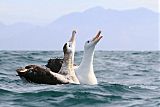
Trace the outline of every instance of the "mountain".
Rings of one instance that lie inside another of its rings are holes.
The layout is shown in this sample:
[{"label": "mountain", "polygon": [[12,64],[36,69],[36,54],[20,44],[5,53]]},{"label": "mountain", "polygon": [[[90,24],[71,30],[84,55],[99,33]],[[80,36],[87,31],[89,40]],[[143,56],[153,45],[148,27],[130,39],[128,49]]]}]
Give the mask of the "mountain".
[{"label": "mountain", "polygon": [[97,50],[160,50],[158,43],[159,39],[158,28],[158,18],[159,14],[152,11],[144,8],[140,8],[132,10],[126,10],[120,11],[108,9],[108,10],[100,7],[96,7],[87,10],[83,12],[71,13],[67,15],[61,17],[54,21],[48,25],[43,27],[36,26],[29,24],[24,23],[16,24],[9,26],[4,25],[0,23],[0,49],[3,50],[10,49],[14,50],[18,49],[23,50],[35,50],[39,49],[44,50],[62,50],[63,45],[69,38],[73,29],[77,29],[77,50],[83,50],[83,46],[85,41],[91,38],[95,35],[98,30],[102,30],[103,38],[97,46]]}]

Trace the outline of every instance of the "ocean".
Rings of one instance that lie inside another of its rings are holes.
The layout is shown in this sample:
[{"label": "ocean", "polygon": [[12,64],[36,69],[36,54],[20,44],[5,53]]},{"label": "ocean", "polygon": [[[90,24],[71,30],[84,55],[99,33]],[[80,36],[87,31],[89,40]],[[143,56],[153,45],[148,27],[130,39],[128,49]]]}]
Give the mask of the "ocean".
[{"label": "ocean", "polygon": [[[160,51],[96,51],[94,58],[94,68],[96,76],[98,80],[98,85],[76,85],[72,84],[62,85],[51,85],[30,83],[24,82],[17,76],[16,69],[30,64],[45,65],[50,58],[54,58],[58,57],[62,58],[63,54],[61,51],[0,51],[0,107],[62,107],[160,107]],[[80,64],[83,54],[82,50],[75,53],[75,64]]]}]

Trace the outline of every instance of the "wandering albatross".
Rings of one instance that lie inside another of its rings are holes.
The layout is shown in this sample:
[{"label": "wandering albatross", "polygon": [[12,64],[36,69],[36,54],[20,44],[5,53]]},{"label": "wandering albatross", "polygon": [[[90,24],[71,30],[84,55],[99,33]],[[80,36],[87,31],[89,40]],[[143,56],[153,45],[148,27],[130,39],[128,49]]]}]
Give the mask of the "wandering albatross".
[{"label": "wandering albatross", "polygon": [[[76,74],[76,76],[77,76],[80,83],[81,84],[88,84],[92,85],[97,84],[97,79],[94,72],[93,65],[94,50],[96,45],[102,37],[101,35],[100,37],[101,31],[99,31],[97,35],[92,40],[88,40],[85,44],[84,47],[84,51],[83,58],[79,66],[74,66]],[[61,66],[61,64],[62,66],[61,61],[63,61],[63,59],[51,59],[49,60],[47,65],[50,65],[47,67],[51,68],[55,66],[55,65],[57,66]],[[58,72],[61,69],[57,69]]]},{"label": "wandering albatross", "polygon": [[26,81],[36,83],[43,84],[50,84],[54,85],[59,84],[66,84],[70,83],[79,84],[79,81],[76,76],[73,68],[73,64],[74,62],[73,57],[75,50],[74,44],[75,42],[75,31],[73,31],[72,36],[69,42],[65,43],[65,45],[63,47],[64,57],[61,69],[60,70],[58,73],[53,72],[48,68],[36,65],[29,65],[24,68],[20,68],[16,70],[19,76],[23,79],[28,80]]},{"label": "wandering albatross", "polygon": [[[58,73],[59,72],[63,62],[63,59],[61,58],[56,58],[52,59],[49,59],[47,64],[45,66],[50,69],[52,69],[50,70],[56,73]],[[75,47],[75,41],[76,43],[75,38],[76,31],[74,29],[72,32],[72,36],[70,40],[71,42],[72,40],[72,61],[74,61]],[[74,65],[75,65],[75,64],[74,63]]]},{"label": "wandering albatross", "polygon": [[100,37],[101,31],[99,31],[97,35],[91,40],[89,40],[85,43],[84,48],[84,52],[82,60],[78,68],[76,69],[75,70],[77,76],[79,81],[80,81],[80,84],[88,84],[92,85],[97,84],[97,79],[94,72],[93,65],[94,50],[96,45],[102,37],[101,35]]}]

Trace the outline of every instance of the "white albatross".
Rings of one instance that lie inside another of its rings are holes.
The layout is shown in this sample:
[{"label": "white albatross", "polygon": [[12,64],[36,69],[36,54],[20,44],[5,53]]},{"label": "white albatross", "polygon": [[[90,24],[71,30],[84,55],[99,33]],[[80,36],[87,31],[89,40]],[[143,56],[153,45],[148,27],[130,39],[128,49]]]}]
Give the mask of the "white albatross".
[{"label": "white albatross", "polygon": [[94,72],[93,65],[94,50],[96,45],[102,37],[101,35],[100,37],[101,31],[99,31],[97,35],[92,40],[88,40],[85,44],[84,47],[84,52],[82,60],[78,68],[75,69],[76,75],[77,76],[80,83],[81,84],[87,84],[92,85],[97,84],[97,79]]}]

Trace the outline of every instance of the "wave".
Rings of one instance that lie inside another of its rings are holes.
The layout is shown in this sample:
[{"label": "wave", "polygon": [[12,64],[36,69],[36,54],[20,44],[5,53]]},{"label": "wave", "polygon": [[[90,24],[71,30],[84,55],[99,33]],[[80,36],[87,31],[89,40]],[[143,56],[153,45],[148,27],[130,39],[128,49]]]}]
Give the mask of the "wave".
[{"label": "wave", "polygon": [[[99,84],[93,86],[87,85],[75,85],[71,84],[65,85],[50,85],[40,84],[26,83],[21,81],[16,72],[16,68],[30,64],[34,64],[45,65],[48,59],[50,58],[63,56],[63,53],[59,51],[10,51],[0,51],[0,94],[0,100],[1,106],[11,107],[28,106],[51,106],[49,107],[58,106],[100,106],[104,107],[109,106],[113,107],[116,106],[126,106],[130,107],[147,105],[150,106],[160,106],[159,95],[160,90],[159,85],[160,83],[158,75],[159,75],[159,60],[157,57],[159,56],[159,52],[114,52],[103,51],[95,52],[95,57],[94,64],[96,76],[98,77]],[[76,63],[80,63],[82,56],[83,52],[77,52],[75,56]]]}]

